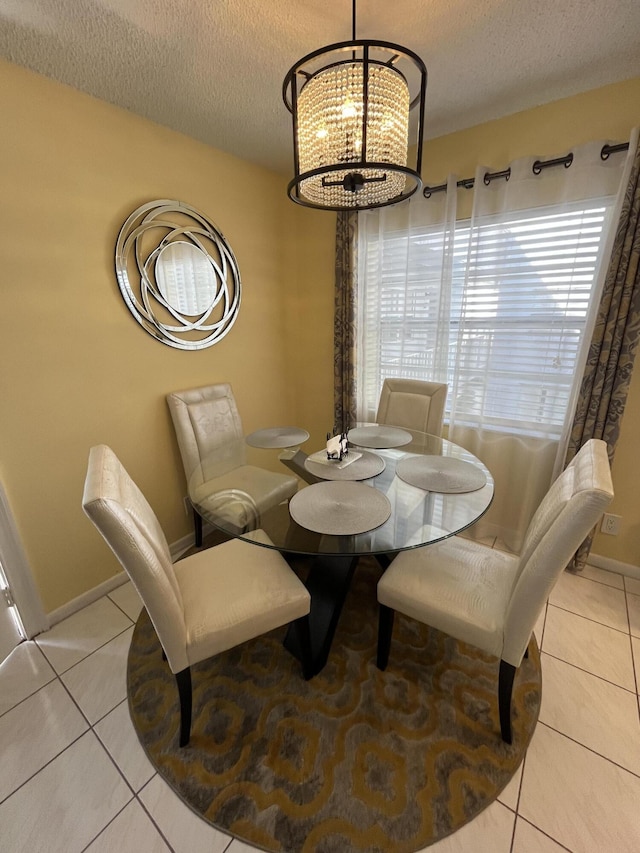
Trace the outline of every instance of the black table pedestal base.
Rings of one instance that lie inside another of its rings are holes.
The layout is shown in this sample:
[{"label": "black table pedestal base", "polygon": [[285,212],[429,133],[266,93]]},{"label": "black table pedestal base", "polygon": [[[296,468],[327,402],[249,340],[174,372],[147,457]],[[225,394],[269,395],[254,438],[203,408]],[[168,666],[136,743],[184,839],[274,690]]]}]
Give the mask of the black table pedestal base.
[{"label": "black table pedestal base", "polygon": [[[306,584],[311,596],[311,608],[309,616],[313,675],[317,675],[326,664],[340,615],[358,560],[358,555],[342,556],[322,556],[312,557]],[[297,632],[292,624],[288,629],[284,642],[284,647],[298,659],[302,658]]]}]

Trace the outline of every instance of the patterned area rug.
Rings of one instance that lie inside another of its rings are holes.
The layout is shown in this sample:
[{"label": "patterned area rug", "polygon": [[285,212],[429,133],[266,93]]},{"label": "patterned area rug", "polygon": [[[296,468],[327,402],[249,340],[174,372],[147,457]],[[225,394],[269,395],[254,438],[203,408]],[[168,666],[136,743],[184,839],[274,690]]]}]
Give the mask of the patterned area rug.
[{"label": "patterned area rug", "polygon": [[414,853],[463,826],[494,800],[518,768],[537,722],[541,693],[540,661],[535,639],[515,678],[513,709],[514,745],[508,746],[500,739],[497,703],[498,660],[397,614],[388,669],[383,674],[375,666],[377,623],[376,583],[380,573],[374,559],[362,559],[357,569],[326,668],[308,683],[302,679],[299,663],[281,646],[285,630],[273,632],[192,668],[194,703],[191,743],[184,750],[178,747],[179,712],[176,686],[144,609],[136,625],[128,661],[128,691],[131,716],[142,745],[158,772],[190,807],[218,828],[264,850],[294,853]]}]

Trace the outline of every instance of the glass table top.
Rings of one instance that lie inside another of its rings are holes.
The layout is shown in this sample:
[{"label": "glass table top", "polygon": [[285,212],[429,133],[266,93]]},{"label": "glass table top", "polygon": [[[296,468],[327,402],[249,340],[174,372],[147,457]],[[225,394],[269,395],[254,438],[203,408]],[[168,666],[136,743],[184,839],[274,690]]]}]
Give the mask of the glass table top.
[{"label": "glass table top", "polygon": [[[361,430],[360,424],[354,435],[363,441],[363,446],[350,442],[346,465],[321,462],[323,446],[308,449],[257,447],[243,438],[223,442],[205,458],[188,480],[189,498],[204,520],[230,535],[285,552],[312,555],[360,555],[396,552],[446,539],[470,526],[486,512],[493,498],[493,480],[487,468],[473,454],[444,438],[395,428]],[[359,516],[352,529],[366,528],[370,504],[374,528],[349,534],[349,513]],[[336,528],[344,532],[331,534],[331,499],[327,510],[327,496],[335,495]],[[455,491],[434,491],[449,488],[446,474],[449,469],[456,471]],[[371,447],[385,442],[385,436],[406,442],[397,447]],[[380,524],[381,493],[388,502],[388,518]],[[465,491],[465,470],[472,474],[467,485],[474,490]],[[310,492],[318,482],[325,486]],[[267,534],[269,545],[257,530]]]}]

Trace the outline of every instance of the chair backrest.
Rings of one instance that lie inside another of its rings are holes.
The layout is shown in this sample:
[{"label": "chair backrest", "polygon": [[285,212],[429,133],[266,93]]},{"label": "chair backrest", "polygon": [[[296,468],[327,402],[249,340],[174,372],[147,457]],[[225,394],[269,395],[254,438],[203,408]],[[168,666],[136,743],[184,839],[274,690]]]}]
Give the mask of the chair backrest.
[{"label": "chair backrest", "polygon": [[186,647],[186,631],[182,598],[174,571],[168,544],[155,514],[140,490],[128,474],[112,450],[106,445],[91,447],[82,503],[84,511],[100,532],[128,575],[139,594],[153,623],[172,670],[176,673],[188,666]]},{"label": "chair backrest", "polygon": [[384,380],[379,402],[376,418],[377,423],[402,427],[441,436],[447,389],[447,384],[415,380],[394,378]]},{"label": "chair backrest", "polygon": [[518,570],[507,610],[504,629],[503,659],[516,666],[520,663],[538,616],[553,587],[575,552],[596,524],[613,497],[613,489],[606,442],[592,438],[579,451],[564,471],[554,482],[538,508],[528,528],[520,558]]},{"label": "chair backrest", "polygon": [[167,401],[173,422],[187,480],[193,475],[207,456],[218,447],[232,439],[243,439],[242,424],[230,384],[221,383],[167,394]]}]

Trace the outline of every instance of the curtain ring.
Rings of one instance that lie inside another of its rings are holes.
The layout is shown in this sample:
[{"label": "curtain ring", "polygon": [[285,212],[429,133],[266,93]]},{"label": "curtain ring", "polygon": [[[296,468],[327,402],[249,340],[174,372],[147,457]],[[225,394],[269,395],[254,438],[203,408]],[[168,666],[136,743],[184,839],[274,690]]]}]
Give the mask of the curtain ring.
[{"label": "curtain ring", "polygon": [[511,169],[509,166],[507,169],[494,173],[486,172],[483,179],[485,185],[488,187],[492,180],[500,178],[505,178],[506,181],[509,181],[511,173]]},{"label": "curtain ring", "polygon": [[574,156],[572,152],[564,157],[556,158],[546,161],[536,160],[532,166],[532,173],[538,176],[544,168],[545,168],[562,164],[565,168],[569,168],[573,162]]}]

